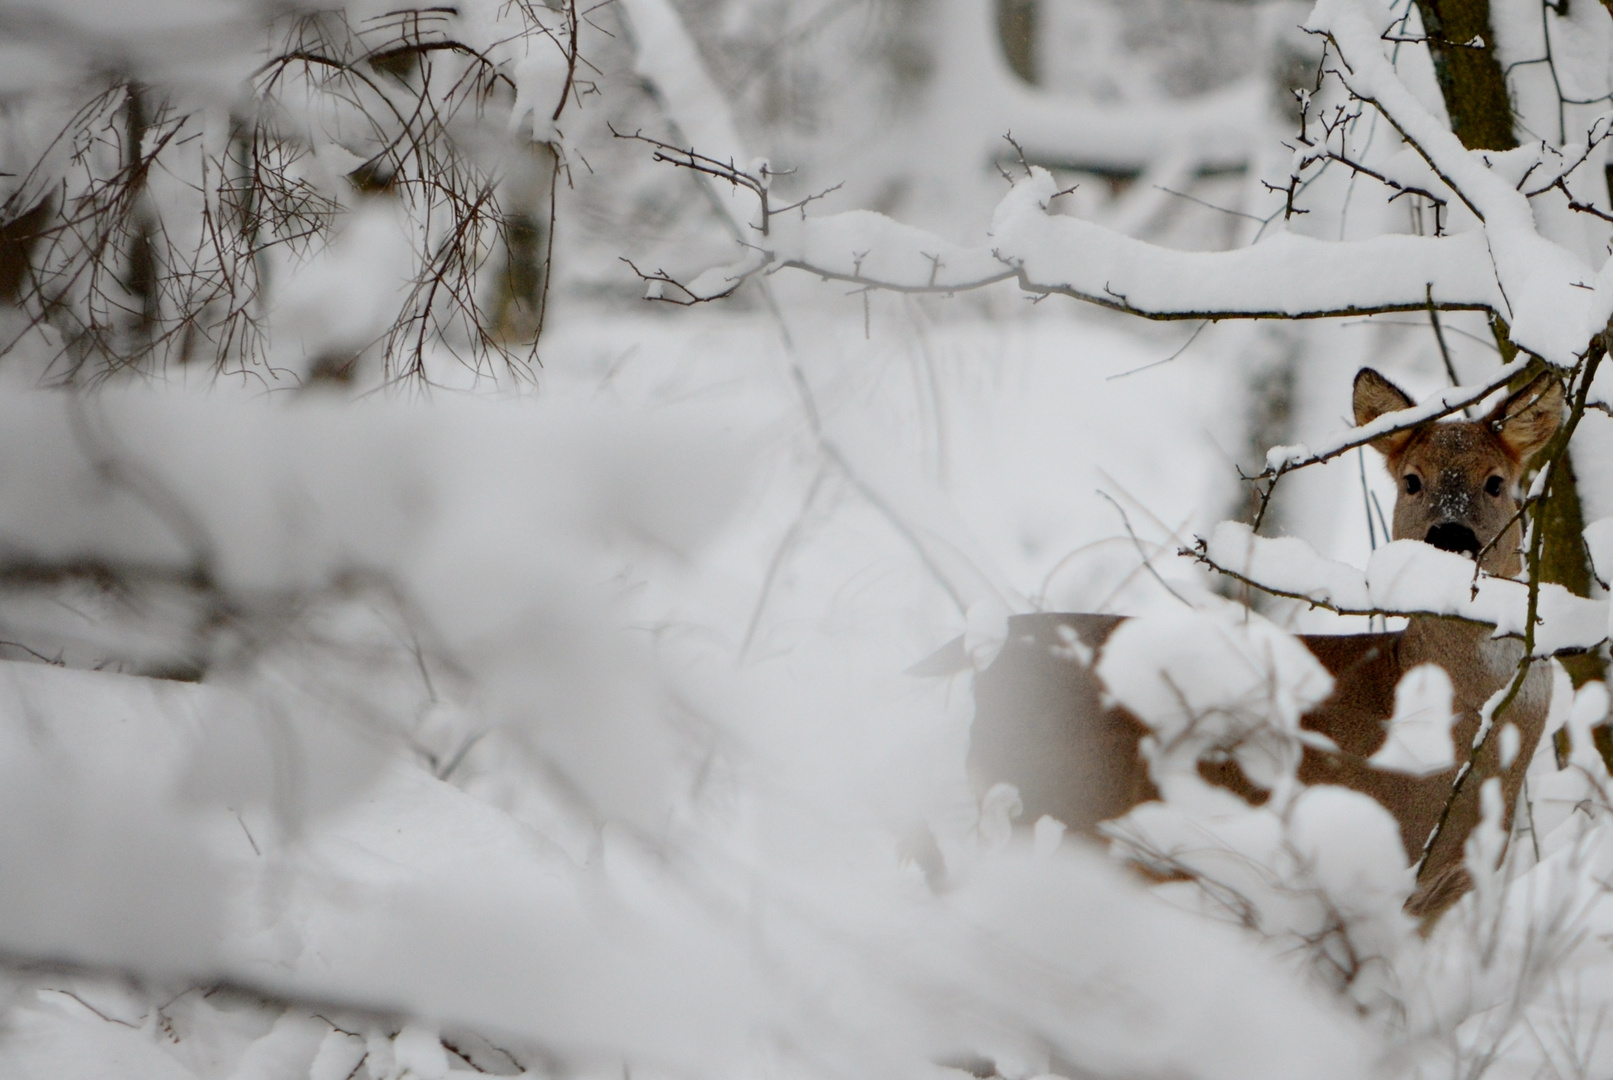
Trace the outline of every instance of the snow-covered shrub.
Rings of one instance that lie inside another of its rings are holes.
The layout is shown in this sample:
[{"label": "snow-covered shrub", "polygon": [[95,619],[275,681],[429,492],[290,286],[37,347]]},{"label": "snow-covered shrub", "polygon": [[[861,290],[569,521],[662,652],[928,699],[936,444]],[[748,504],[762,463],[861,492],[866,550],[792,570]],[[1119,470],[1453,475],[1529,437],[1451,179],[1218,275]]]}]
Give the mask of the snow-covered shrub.
[{"label": "snow-covered shrub", "polygon": [[[768,96],[835,64],[768,71],[763,90],[712,79],[673,7],[620,0],[615,10],[480,3],[415,11],[370,4],[319,12],[235,6],[121,13],[62,3],[9,56],[0,270],[12,343],[0,423],[0,949],[8,958],[0,1065],[56,1071],[67,1050],[151,1076],[734,1075],[868,1077],[1585,1075],[1607,1068],[1595,1025],[1609,999],[1604,691],[1559,684],[1516,836],[1502,837],[1494,795],[1469,856],[1475,891],[1424,939],[1401,911],[1411,874],[1387,813],[1361,795],[1296,782],[1303,710],[1327,694],[1327,677],[1281,628],[1216,598],[1186,569],[1157,591],[1140,570],[1202,528],[1208,557],[1278,591],[1376,619],[1416,602],[1495,623],[1542,654],[1601,646],[1606,599],[1469,575],[1436,552],[1339,540],[1323,552],[1204,517],[1228,498],[1206,461],[1255,429],[1222,405],[1223,368],[1174,369],[1169,391],[1094,377],[1145,370],[1163,340],[1052,319],[929,332],[923,311],[861,296],[848,326],[782,269],[925,293],[1008,281],[1150,315],[1213,318],[1443,309],[1503,312],[1515,344],[1573,372],[1580,440],[1600,422],[1594,364],[1609,297],[1594,206],[1604,124],[1572,106],[1586,139],[1483,156],[1452,144],[1408,8],[1322,2],[1308,25],[1328,41],[1328,84],[1301,104],[1316,142],[1274,151],[1267,65],[1286,7],[1248,19],[1262,70],[1185,100],[1138,93],[1123,111],[1054,97],[1006,81],[983,2],[939,4],[933,26],[839,23],[821,42],[865,45],[890,63],[823,93],[832,108],[890,77],[901,85],[821,141],[766,126]],[[1015,834],[1006,790],[977,807],[963,783],[967,688],[899,673],[956,632],[983,665],[1039,580],[1041,596],[1150,613],[1119,630],[1100,663],[1111,693],[1152,726],[1147,762],[1164,797],[1114,825],[1133,862],[1187,879],[1155,885],[1049,821]],[[544,367],[507,369],[541,322],[554,185],[578,183],[575,300],[634,258],[667,300],[742,291],[767,320],[629,318],[604,303],[551,325]],[[1180,184],[1235,166],[1243,218],[1174,248],[1143,243]],[[1442,763],[1440,683],[1414,671],[1396,706],[1401,768]],[[1586,100],[1597,97],[1601,8],[1538,15]],[[1309,402],[1303,446],[1273,450],[1264,485],[1383,433],[1315,437],[1343,395]],[[710,217],[604,119],[640,118],[663,154],[714,170]],[[737,4],[694,21],[758,64],[769,5]],[[1272,794],[1256,807],[1202,782],[1204,756],[1227,755]],[[1417,419],[1476,402],[1527,367],[1527,356],[1439,396]],[[648,221],[673,238],[651,254],[591,242]],[[1113,198],[1067,192],[1070,165],[1120,176]],[[1588,517],[1610,513],[1594,454],[1578,454]],[[793,192],[767,159],[794,146],[817,153]],[[427,386],[526,391],[539,397],[411,399]],[[1407,202],[1345,196],[1351,168]],[[845,178],[844,201],[780,208]],[[1500,29],[1523,36],[1522,7],[1496,4]],[[895,310],[920,348],[881,339]],[[921,44],[934,70],[897,78]],[[332,394],[259,394],[318,381]]]}]

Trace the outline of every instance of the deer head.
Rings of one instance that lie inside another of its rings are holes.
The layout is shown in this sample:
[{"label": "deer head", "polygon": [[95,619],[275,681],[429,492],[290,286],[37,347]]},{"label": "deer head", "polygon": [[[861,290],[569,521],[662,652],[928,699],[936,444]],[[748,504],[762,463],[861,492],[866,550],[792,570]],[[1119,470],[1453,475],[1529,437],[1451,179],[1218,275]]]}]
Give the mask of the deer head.
[{"label": "deer head", "polygon": [[[1398,488],[1392,527],[1393,539],[1417,539],[1442,549],[1475,557],[1483,550],[1482,566],[1488,572],[1512,577],[1521,570],[1520,531],[1514,517],[1518,509],[1518,484],[1528,459],[1551,439],[1560,426],[1564,395],[1559,381],[1545,373],[1499,404],[1483,420],[1430,422],[1376,438],[1370,445],[1382,453]],[[1356,425],[1364,425],[1384,414],[1410,408],[1415,403],[1401,390],[1372,368],[1362,368],[1355,377],[1353,402]]]}]

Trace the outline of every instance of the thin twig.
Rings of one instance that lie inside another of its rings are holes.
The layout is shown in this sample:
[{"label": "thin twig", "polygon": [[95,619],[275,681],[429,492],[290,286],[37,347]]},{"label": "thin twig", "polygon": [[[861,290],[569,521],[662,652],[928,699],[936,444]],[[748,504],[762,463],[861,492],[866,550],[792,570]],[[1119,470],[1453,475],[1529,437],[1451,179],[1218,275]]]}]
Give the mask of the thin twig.
[{"label": "thin twig", "polygon": [[[1437,310],[1433,302],[1432,283],[1428,284],[1428,313],[1440,352],[1451,386],[1455,387],[1461,385],[1447,344]],[[1462,411],[1464,418],[1471,418],[1470,407],[1464,406]]]},{"label": "thin twig", "polygon": [[1183,597],[1169,584],[1163,578],[1153,566],[1151,557],[1147,554],[1133,528],[1125,511],[1115,499],[1100,489],[1095,492],[1113,505],[1120,516],[1124,527],[1142,561],[1142,565],[1165,591],[1187,607],[1194,607],[1191,603]]},{"label": "thin twig", "polygon": [[1203,330],[1211,323],[1209,319],[1199,324],[1185,342],[1171,354],[1163,359],[1151,362],[1127,371],[1107,376],[1105,381],[1112,381],[1130,376],[1157,367],[1175,360],[1183,354],[1194,342]]},{"label": "thin twig", "polygon": [[815,502],[827,475],[825,468],[820,468],[815,474],[796,516],[776,547],[768,566],[736,657],[736,662],[742,664],[751,646],[776,578],[804,528],[810,511]]}]

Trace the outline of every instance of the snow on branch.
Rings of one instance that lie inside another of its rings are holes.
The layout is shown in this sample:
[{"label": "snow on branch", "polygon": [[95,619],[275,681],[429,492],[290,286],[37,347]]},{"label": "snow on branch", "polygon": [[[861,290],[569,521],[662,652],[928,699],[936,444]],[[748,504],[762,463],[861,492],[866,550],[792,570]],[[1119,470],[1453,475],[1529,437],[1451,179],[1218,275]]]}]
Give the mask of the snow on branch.
[{"label": "snow on branch", "polygon": [[1155,319],[1252,318],[1305,318],[1425,309],[1431,304],[1440,309],[1493,309],[1501,304],[1482,235],[1476,233],[1436,238],[1392,234],[1359,241],[1329,242],[1283,232],[1251,247],[1223,252],[1184,252],[1133,239],[1091,222],[1047,212],[1057,186],[1051,174],[1034,167],[997,207],[992,228],[996,255],[1016,268],[1022,287],[1036,293],[1054,292]]},{"label": "snow on branch", "polygon": [[[946,293],[969,290],[1014,277],[1029,293],[1058,293],[1153,319],[1308,318],[1428,309],[1496,310],[1502,306],[1481,233],[1436,238],[1394,235],[1338,243],[1283,233],[1253,247],[1223,252],[1185,252],[1146,243],[1089,221],[1049,213],[1048,204],[1058,193],[1052,174],[1034,165],[1001,202],[994,217],[992,248],[960,245],[872,211],[858,210],[815,218],[795,214],[767,213],[767,233],[754,224],[741,259],[684,281],[639,272],[652,286],[652,298],[667,299],[665,287],[671,285],[697,302],[730,295],[748,276],[788,268],[885,291]],[[737,178],[716,177],[730,188],[756,191],[762,179],[730,166],[698,169],[708,177],[732,171]],[[714,160],[703,154],[679,151],[694,161]]]},{"label": "snow on branch", "polygon": [[[1526,189],[1531,179],[1553,186],[1555,182],[1531,175],[1545,165],[1547,176],[1565,171],[1547,164],[1546,159],[1566,156],[1540,144],[1505,152],[1466,149],[1448,126],[1429,112],[1401,80],[1384,50],[1382,36],[1391,13],[1375,5],[1370,11],[1357,0],[1319,0],[1305,28],[1328,39],[1341,61],[1329,69],[1357,99],[1373,105],[1424,159],[1441,180],[1480,220],[1489,263],[1504,301],[1513,343],[1559,366],[1568,368],[1584,351],[1586,342],[1605,327],[1613,310],[1613,271],[1594,272],[1583,260],[1539,233]],[[1606,124],[1599,121],[1590,138],[1605,134]]]},{"label": "snow on branch", "polygon": [[[866,210],[810,219],[802,203],[787,215],[768,206],[769,164],[748,158],[728,111],[677,17],[663,0],[623,0],[638,39],[655,45],[637,50],[637,69],[663,100],[682,140],[662,158],[699,171],[741,248],[733,260],[687,281],[641,271],[653,297],[694,303],[729,295],[747,278],[790,268],[870,288],[911,292],[956,292],[1014,278],[1031,294],[1056,293],[1154,319],[1313,318],[1428,309],[1493,311],[1507,318],[1514,343],[1558,366],[1569,367],[1613,313],[1613,268],[1597,274],[1583,260],[1539,233],[1529,200],[1554,189],[1589,156],[1539,145],[1509,152],[1470,151],[1410,93],[1385,56],[1381,30],[1355,0],[1321,0],[1306,28],[1327,38],[1337,61],[1328,69],[1360,103],[1372,105],[1405,137],[1413,152],[1382,177],[1397,192],[1425,192],[1437,202],[1461,202],[1477,217],[1476,226],[1444,236],[1383,235],[1362,240],[1333,242],[1282,232],[1248,248],[1219,252],[1186,252],[1148,244],[1097,224],[1049,211],[1058,188],[1050,172],[1031,166],[998,206],[987,245],[958,245]],[[1358,168],[1346,150],[1308,144],[1296,153],[1296,171],[1336,159]],[[1587,148],[1607,133],[1601,121],[1587,134]],[[1334,124],[1325,138],[1345,137],[1348,125]]]},{"label": "snow on branch", "polygon": [[[661,100],[666,112],[678,127],[686,145],[698,149],[710,162],[747,162],[742,141],[722,95],[710,77],[695,45],[674,9],[664,0],[620,0],[617,6],[634,46],[634,71]],[[749,195],[734,185],[707,174],[706,188],[730,229],[742,243],[749,238],[753,208]]]},{"label": "snow on branch", "polygon": [[649,285],[648,298],[686,305],[729,297],[750,276],[783,268],[802,269],[826,279],[841,280],[895,292],[952,292],[968,290],[1013,277],[1015,272],[986,248],[960,245],[871,211],[859,210],[808,219],[805,207],[841,185],[782,206],[773,205],[769,186],[774,173],[762,158],[742,169],[732,157],[724,161],[693,149],[673,145],[638,133],[612,131],[615,137],[639,141],[655,147],[654,159],[697,172],[712,190],[748,191],[758,204],[758,213],[750,218],[732,217],[733,227],[749,231],[740,260],[709,269],[688,282],[676,279],[662,271],[645,272],[630,260],[623,260]]},{"label": "snow on branch", "polygon": [[645,272],[630,260],[623,259],[650,287],[647,297],[686,305],[728,297],[751,275],[787,267],[805,269],[824,278],[851,281],[886,290],[906,292],[950,292],[971,289],[1012,277],[1014,272],[986,249],[955,244],[927,231],[905,225],[870,211],[852,211],[815,219],[806,218],[806,207],[841,185],[781,206],[773,204],[769,188],[775,174],[765,160],[757,159],[749,168],[649,137],[640,132],[626,133],[612,131],[616,137],[643,142],[655,148],[654,159],[693,171],[715,189],[725,182],[734,191],[748,191],[758,202],[758,214],[747,227],[757,233],[744,244],[744,253],[738,261],[710,269],[685,283],[661,271]]},{"label": "snow on branch", "polygon": [[[1260,537],[1245,523],[1223,522],[1193,550],[1183,552],[1214,570],[1269,593],[1298,600],[1344,615],[1429,615],[1455,618],[1496,626],[1495,636],[1525,638],[1529,604],[1529,584],[1478,572],[1471,560],[1417,541],[1395,541],[1374,552],[1365,571],[1325,557],[1300,539]],[[1542,657],[1593,649],[1608,637],[1609,603],[1577,597],[1558,584],[1541,583],[1534,655]]]},{"label": "snow on branch", "polygon": [[687,281],[641,272],[659,299],[680,289],[690,303],[726,296],[751,276],[791,268],[869,288],[913,292],[951,292],[980,287],[1013,276],[1028,293],[1064,295],[1152,319],[1313,318],[1415,310],[1488,310],[1506,317],[1514,344],[1560,367],[1571,367],[1613,313],[1613,264],[1596,273],[1583,259],[1539,233],[1530,199],[1561,189],[1613,126],[1605,116],[1589,129],[1584,145],[1559,149],[1539,144],[1508,151],[1471,151],[1406,88],[1386,55],[1381,23],[1390,14],[1351,0],[1320,0],[1306,28],[1326,38],[1336,59],[1328,68],[1359,104],[1376,108],[1412,147],[1386,171],[1366,168],[1329,140],[1346,138],[1350,124],[1324,125],[1325,137],[1296,151],[1294,172],[1335,160],[1379,178],[1398,193],[1421,192],[1438,204],[1458,201],[1478,219],[1452,236],[1383,235],[1362,240],[1333,242],[1282,232],[1246,249],[1191,253],[1145,243],[1094,223],[1050,212],[1058,187],[1047,171],[1031,166],[997,208],[988,245],[962,246],[865,210],[817,218],[771,211],[767,204],[768,163],[747,160],[725,106],[665,0],[624,0],[639,34],[657,47],[639,50],[639,71],[656,87],[685,140],[678,163],[701,171],[743,250],[734,260]]},{"label": "snow on branch", "polygon": [[1287,471],[1324,462],[1388,434],[1409,429],[1452,414],[1482,400],[1524,372],[1531,361],[1525,356],[1492,371],[1489,381],[1476,386],[1452,387],[1434,395],[1415,407],[1386,413],[1367,425],[1345,429],[1328,437],[1314,448],[1305,444],[1272,447],[1267,453],[1266,471],[1257,478],[1272,478]]},{"label": "snow on branch", "polygon": [[933,233],[900,223],[873,211],[852,211],[816,219],[774,222],[765,246],[754,242],[739,261],[706,270],[689,281],[676,280],[662,271],[647,273],[628,263],[649,286],[646,297],[685,305],[725,298],[738,289],[749,277],[786,268],[805,270],[826,280],[837,280],[893,292],[916,293],[950,293],[970,290],[1014,277],[1014,271],[986,249],[954,244]]},{"label": "snow on branch", "polygon": [[[1048,212],[1058,188],[1050,172],[1032,166],[996,209],[990,246],[963,246],[865,209],[811,219],[801,203],[785,213],[768,205],[769,164],[749,157],[727,108],[676,14],[663,0],[623,0],[638,43],[636,69],[660,97],[682,140],[677,146],[633,135],[656,146],[659,158],[698,172],[743,250],[733,261],[686,280],[634,268],[649,284],[649,297],[689,304],[726,297],[752,276],[790,268],[865,287],[904,292],[957,292],[1016,277],[1028,292],[1059,293],[1154,319],[1304,318],[1437,308],[1504,310],[1506,297],[1498,290],[1484,236],[1478,233],[1444,237],[1386,236],[1336,243],[1282,233],[1250,248],[1226,252],[1183,252],[1139,241],[1093,223]],[[1015,135],[1036,142],[1036,128]]]}]

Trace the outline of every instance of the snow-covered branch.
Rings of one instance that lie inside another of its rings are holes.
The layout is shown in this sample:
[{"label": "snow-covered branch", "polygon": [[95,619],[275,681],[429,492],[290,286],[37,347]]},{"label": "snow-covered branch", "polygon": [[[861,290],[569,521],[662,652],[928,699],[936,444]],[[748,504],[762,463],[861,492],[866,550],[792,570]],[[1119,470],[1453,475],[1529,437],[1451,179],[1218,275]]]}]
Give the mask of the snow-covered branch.
[{"label": "snow-covered branch", "polygon": [[[744,251],[732,262],[683,281],[659,272],[645,275],[654,298],[666,298],[669,286],[695,302],[729,296],[746,278],[788,268],[871,288],[903,292],[957,292],[1016,277],[1029,293],[1059,293],[1154,319],[1299,318],[1436,308],[1498,310],[1502,306],[1482,234],[1435,238],[1388,236],[1353,242],[1329,242],[1283,233],[1253,247],[1231,252],[1183,252],[1139,241],[1096,224],[1049,211],[1059,188],[1049,172],[1032,166],[998,206],[988,245],[967,247],[867,210],[815,217],[766,213],[767,162],[751,158],[675,13],[660,0],[630,0],[624,5],[639,40],[656,46],[637,49],[637,71],[652,85],[683,138],[681,153],[691,161],[717,162],[718,168],[702,170],[707,189]],[[1014,138],[1031,156],[1047,157],[1050,133],[1034,126],[1015,130]]]},{"label": "snow-covered branch", "polygon": [[[1266,592],[1346,615],[1440,616],[1495,626],[1497,637],[1525,637],[1529,603],[1529,583],[1476,572],[1472,560],[1416,541],[1396,541],[1375,551],[1365,571],[1325,557],[1301,539],[1260,537],[1246,524],[1225,521],[1194,550],[1184,552],[1210,568]],[[1575,596],[1559,585],[1541,582],[1534,655],[1542,657],[1594,649],[1608,638],[1609,603]]]},{"label": "snow-covered branch", "polygon": [[1356,98],[1375,107],[1480,222],[1492,272],[1515,343],[1559,366],[1570,367],[1592,336],[1604,328],[1613,309],[1613,275],[1596,272],[1576,255],[1541,234],[1524,187],[1547,158],[1564,159],[1564,154],[1538,143],[1507,152],[1467,150],[1446,123],[1431,114],[1404,83],[1383,49],[1382,34],[1392,15],[1385,9],[1374,7],[1371,14],[1356,0],[1319,0],[1305,27],[1326,37],[1338,54],[1339,63],[1329,69]]},{"label": "snow-covered branch", "polygon": [[1479,385],[1452,387],[1437,393],[1413,408],[1387,413],[1366,425],[1345,429],[1322,440],[1314,447],[1304,444],[1273,447],[1267,452],[1266,471],[1260,477],[1270,478],[1287,471],[1327,461],[1357,447],[1367,445],[1385,435],[1415,427],[1453,414],[1484,399],[1524,372],[1530,362],[1528,358],[1521,358],[1494,370],[1487,381]]},{"label": "snow-covered branch", "polygon": [[1253,247],[1223,252],[1182,252],[1137,240],[1095,223],[1048,211],[1058,187],[1051,174],[1034,165],[1002,201],[995,214],[991,247],[961,245],[863,209],[819,217],[773,216],[768,235],[752,234],[739,261],[706,271],[688,282],[671,282],[699,301],[727,296],[746,278],[787,268],[871,288],[910,293],[953,293],[1016,277],[1024,290],[1042,295],[1058,293],[1151,319],[1310,318],[1415,310],[1496,310],[1502,307],[1481,233],[1434,238],[1395,235],[1335,243],[1283,232]]},{"label": "snow-covered branch", "polygon": [[994,252],[1016,268],[1022,287],[1036,293],[1058,293],[1155,319],[1252,318],[1303,318],[1424,309],[1431,303],[1440,309],[1493,309],[1501,303],[1481,235],[1469,234],[1437,238],[1392,235],[1335,243],[1283,232],[1249,248],[1220,252],[1183,252],[1123,236],[1094,223],[1047,212],[1056,186],[1050,174],[1034,168],[1030,177],[1016,185],[998,207],[993,222]]},{"label": "snow-covered branch", "polygon": [[[1409,90],[1384,52],[1382,30],[1354,0],[1322,0],[1306,27],[1327,39],[1337,60],[1329,69],[1357,101],[1376,108],[1416,151],[1379,170],[1343,152],[1312,144],[1296,153],[1295,172],[1337,160],[1380,179],[1394,193],[1420,192],[1437,202],[1459,203],[1474,215],[1457,233],[1440,236],[1382,235],[1362,240],[1330,242],[1282,231],[1246,249],[1192,253],[1154,245],[1049,209],[1059,190],[1051,174],[1032,166],[997,207],[988,244],[958,245],[868,211],[802,219],[760,234],[748,184],[720,183],[712,189],[745,251],[733,262],[676,285],[698,300],[726,295],[748,276],[790,268],[870,288],[910,292],[955,292],[1014,277],[1031,294],[1060,294],[1153,319],[1311,318],[1426,309],[1490,310],[1507,319],[1515,344],[1557,365],[1570,367],[1613,312],[1613,272],[1596,273],[1579,256],[1540,233],[1529,199],[1568,189],[1564,179],[1590,156],[1537,144],[1511,152],[1469,151]],[[641,59],[641,65],[685,127],[710,111],[694,107],[715,89]],[[729,121],[702,135],[685,130],[691,148],[710,159],[745,161]],[[1600,120],[1585,138],[1589,148],[1606,132]],[[656,0],[633,0],[631,10],[658,8]],[[1343,137],[1350,126],[1340,122],[1326,129]],[[1022,145],[1036,133],[1014,132]]]}]

